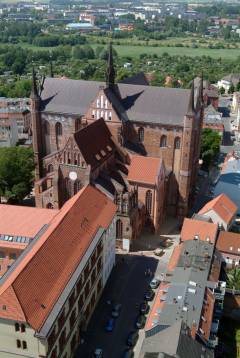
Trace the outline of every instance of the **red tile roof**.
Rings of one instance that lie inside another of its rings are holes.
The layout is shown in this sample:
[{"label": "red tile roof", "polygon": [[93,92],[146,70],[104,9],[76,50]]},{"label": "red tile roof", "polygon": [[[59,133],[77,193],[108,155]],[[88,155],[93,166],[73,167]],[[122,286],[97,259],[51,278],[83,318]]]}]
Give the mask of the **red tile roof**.
[{"label": "red tile roof", "polygon": [[155,185],[157,182],[159,173],[162,165],[162,161],[160,158],[148,157],[134,155],[132,156],[131,157],[131,163],[129,167],[128,180],[129,181],[140,183]]},{"label": "red tile roof", "polygon": [[211,243],[215,243],[216,238],[218,230],[218,225],[213,223],[186,218],[185,217],[181,232],[181,241],[192,240],[193,240],[195,236],[199,236],[199,240],[206,241],[210,241]]},{"label": "red tile roof", "polygon": [[229,197],[224,194],[222,194],[207,203],[199,212],[199,214],[207,214],[210,210],[214,210],[221,218],[221,219],[227,223],[230,223],[236,213],[238,208],[237,207],[229,198]]},{"label": "red tile roof", "polygon": [[183,244],[181,243],[175,247],[168,263],[167,270],[171,272],[171,271],[175,271],[174,270],[177,265],[181,252]]},{"label": "red tile roof", "polygon": [[0,204],[0,234],[8,235],[13,236],[20,236],[32,238],[36,236],[36,235],[44,225],[49,223],[54,217],[58,212],[58,210],[43,209],[39,208],[22,206],[8,205]]},{"label": "red tile roof", "polygon": [[[116,206],[105,195],[95,188],[87,185],[66,203],[51,222],[48,228],[45,232],[35,244],[30,251],[12,272],[11,271],[0,287],[0,317],[7,318],[11,318],[13,309],[20,315],[22,310],[26,318],[26,322],[37,331],[39,331],[81,260],[92,241],[99,227],[107,228],[111,222],[116,212]],[[14,291],[19,304],[17,309],[8,297],[10,288]],[[2,307],[5,303],[8,306],[7,311],[3,311]]]},{"label": "red tile roof", "polygon": [[145,331],[147,331],[151,330],[154,326],[155,325],[157,325],[153,322],[160,317],[161,313],[159,313],[163,308],[166,302],[165,301],[161,301],[161,296],[165,296],[166,294],[166,292],[164,292],[164,289],[168,289],[169,285],[170,287],[169,283],[161,283],[156,294],[152,307],[147,319],[145,326]]},{"label": "red tile roof", "polygon": [[240,234],[229,232],[221,231],[218,238],[216,245],[217,249],[221,252],[229,253],[230,254],[234,254],[240,256]]}]

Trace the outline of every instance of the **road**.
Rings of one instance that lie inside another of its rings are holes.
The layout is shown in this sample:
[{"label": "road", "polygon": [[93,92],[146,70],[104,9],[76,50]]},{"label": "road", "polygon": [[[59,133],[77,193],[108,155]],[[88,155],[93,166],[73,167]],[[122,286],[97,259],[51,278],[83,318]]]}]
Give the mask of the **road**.
[{"label": "road", "polygon": [[[160,259],[155,257],[149,253],[145,256],[140,254],[133,254],[117,255],[117,263],[104,290],[103,294],[96,308],[84,337],[84,342],[79,348],[75,356],[77,358],[85,358],[92,357],[92,353],[95,348],[102,348],[104,353],[104,358],[118,358],[122,357],[126,344],[126,340],[130,332],[135,329],[134,326],[139,310],[139,304],[144,300],[144,294],[148,288],[151,278],[145,276],[145,271],[148,267],[153,272],[155,276],[160,276],[161,272],[166,272],[166,264],[173,249],[173,246],[168,253]],[[109,300],[113,302],[122,304],[122,309],[120,315],[116,320],[114,329],[112,333],[105,332],[106,319],[110,318],[112,306],[106,303]],[[140,335],[143,339],[143,329]],[[141,345],[140,342],[137,348],[139,350]],[[124,262],[121,261],[124,256]]]}]

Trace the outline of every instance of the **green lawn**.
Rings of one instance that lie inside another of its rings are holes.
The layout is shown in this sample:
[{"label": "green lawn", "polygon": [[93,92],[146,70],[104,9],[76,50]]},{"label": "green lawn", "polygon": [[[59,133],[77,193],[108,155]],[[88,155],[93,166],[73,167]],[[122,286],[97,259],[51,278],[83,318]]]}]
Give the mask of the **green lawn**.
[{"label": "green lawn", "polygon": [[[161,47],[139,46],[129,46],[115,45],[114,47],[120,56],[129,56],[136,57],[143,53],[161,55],[166,52],[170,55],[184,56],[184,55],[193,57],[200,56],[210,56],[214,58],[236,59],[240,54],[240,49],[215,49],[199,48],[195,49],[182,47]],[[94,48],[97,45],[93,45]]]}]

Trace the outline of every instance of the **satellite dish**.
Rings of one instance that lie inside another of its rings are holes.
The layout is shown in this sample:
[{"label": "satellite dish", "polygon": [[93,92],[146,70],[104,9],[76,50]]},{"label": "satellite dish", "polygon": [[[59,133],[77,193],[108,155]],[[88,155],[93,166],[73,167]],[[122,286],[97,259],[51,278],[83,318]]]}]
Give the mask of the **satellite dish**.
[{"label": "satellite dish", "polygon": [[69,179],[73,181],[75,181],[77,178],[77,173],[73,171],[69,172]]}]

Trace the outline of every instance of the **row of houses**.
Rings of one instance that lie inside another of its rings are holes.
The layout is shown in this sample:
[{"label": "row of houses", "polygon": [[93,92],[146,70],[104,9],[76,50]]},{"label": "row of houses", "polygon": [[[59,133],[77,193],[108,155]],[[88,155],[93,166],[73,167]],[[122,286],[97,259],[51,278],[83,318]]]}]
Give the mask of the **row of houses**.
[{"label": "row of houses", "polygon": [[163,354],[167,356],[192,357],[214,357],[214,349],[218,344],[217,333],[222,312],[226,287],[226,282],[221,280],[221,268],[223,264],[230,268],[238,266],[240,262],[240,235],[229,231],[235,220],[238,208],[226,195],[222,194],[208,203],[192,218],[185,218],[181,232],[179,245],[175,247],[167,268],[165,276],[158,289],[155,300],[145,326],[145,337],[141,349],[140,358],[147,357],[151,354]]}]

